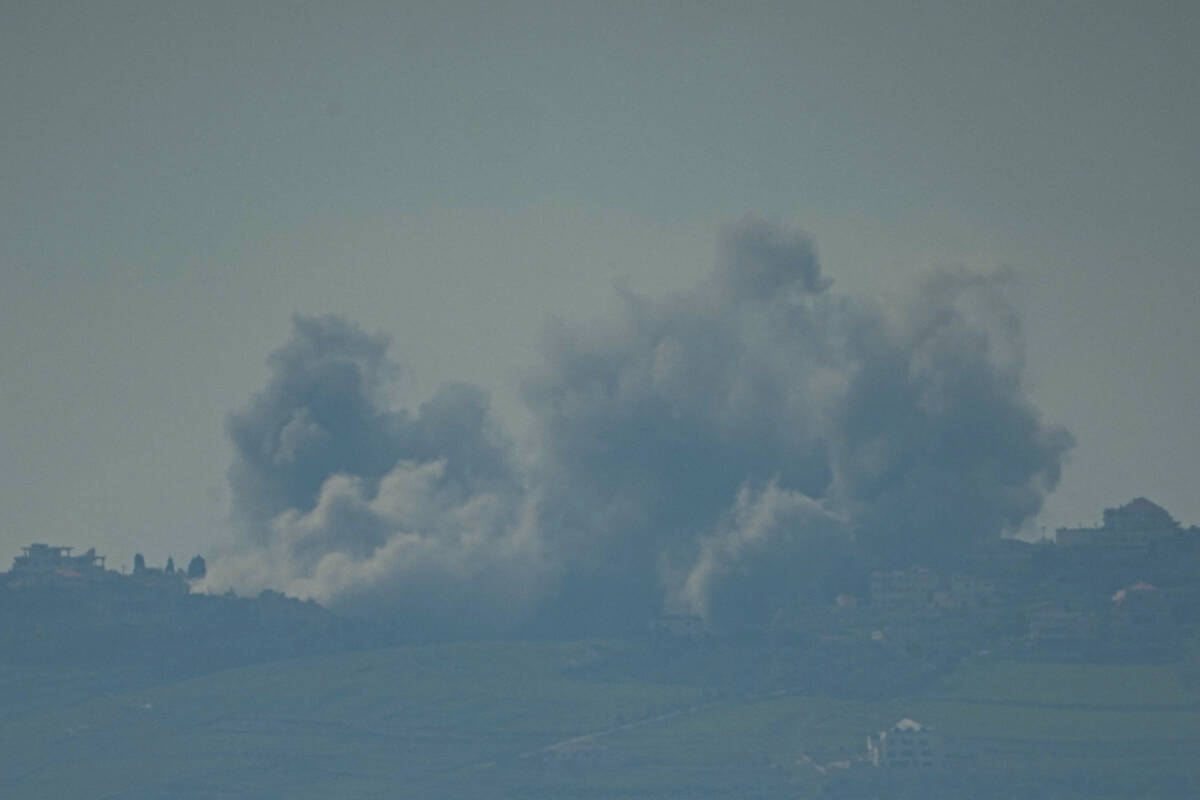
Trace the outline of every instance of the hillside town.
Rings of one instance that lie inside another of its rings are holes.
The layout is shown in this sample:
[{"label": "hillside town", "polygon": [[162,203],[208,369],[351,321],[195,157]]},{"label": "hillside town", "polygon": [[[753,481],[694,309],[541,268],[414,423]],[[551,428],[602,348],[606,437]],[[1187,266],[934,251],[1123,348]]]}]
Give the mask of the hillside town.
[{"label": "hillside town", "polygon": [[[958,652],[965,643],[973,643],[977,650],[1024,658],[1060,660],[1160,660],[1176,654],[1182,640],[1200,625],[1200,588],[1194,578],[1200,571],[1200,527],[1182,527],[1166,510],[1142,496],[1103,512],[1102,523],[1092,527],[1060,528],[1054,537],[1035,541],[1007,538],[980,543],[950,563],[869,570],[860,579],[859,591],[839,593],[828,606],[778,610],[764,634],[802,637],[814,643],[834,644],[861,641],[936,658],[940,652]],[[675,614],[653,619],[648,626],[653,635],[695,640],[713,634],[699,617]]]},{"label": "hillside town", "polygon": [[132,574],[105,569],[106,556],[97,555],[93,547],[78,555],[72,555],[74,547],[34,543],[21,549],[21,555],[15,556],[10,572],[0,577],[5,585],[11,588],[56,586],[65,589],[90,586],[115,585],[124,582],[171,591],[187,592],[194,583],[204,578],[207,572],[206,562],[199,554],[193,558],[185,571],[175,569],[173,558],[169,558],[163,567],[147,567],[144,558],[140,553],[135,556]]},{"label": "hillside town", "polygon": [[[961,657],[966,652],[1002,652],[1008,657],[1078,661],[1163,660],[1177,655],[1182,641],[1200,626],[1200,585],[1193,579],[1200,571],[1200,527],[1183,527],[1164,508],[1141,496],[1119,507],[1104,509],[1100,525],[1059,529],[1054,537],[1036,541],[1007,538],[981,542],[950,563],[864,571],[857,579],[858,589],[837,594],[829,605],[781,608],[757,630],[761,636],[804,640],[817,652],[860,644],[933,662]],[[22,548],[8,573],[0,573],[0,589],[8,589],[12,608],[22,596],[54,607],[56,600],[90,590],[90,606],[109,609],[108,620],[130,624],[183,607],[164,598],[184,599],[207,574],[206,560],[197,555],[181,570],[169,558],[164,566],[148,566],[138,553],[131,572],[107,569],[105,557],[90,549],[78,554],[69,546],[35,543]],[[652,638],[695,641],[731,633],[710,628],[704,619],[684,613],[650,619],[644,626]]]},{"label": "hillside town", "polygon": [[[1099,525],[1064,529],[1041,541],[1002,539],[976,544],[956,559],[884,569],[865,569],[828,603],[779,609],[767,623],[752,630],[715,630],[701,617],[674,613],[648,620],[620,646],[598,642],[563,668],[564,676],[605,683],[632,679],[708,686],[714,699],[684,709],[650,708],[644,719],[617,721],[611,732],[632,731],[708,708],[720,698],[737,697],[752,703],[795,694],[894,703],[896,721],[882,728],[862,727],[857,747],[815,757],[799,752],[795,764],[820,775],[828,798],[911,797],[968,792],[964,766],[979,762],[979,742],[940,727],[895,700],[921,692],[966,664],[1028,662],[1088,665],[1185,665],[1200,631],[1200,528],[1181,526],[1165,509],[1143,497],[1103,511]],[[208,568],[200,555],[179,570],[171,558],[159,567],[136,555],[132,571],[108,569],[103,554],[37,542],[21,549],[8,573],[0,573],[0,652],[8,665],[107,665],[128,677],[133,666],[167,680],[243,664],[324,652],[343,652],[396,644],[401,638],[377,625],[361,627],[316,605],[269,591],[254,599],[194,592]],[[552,774],[610,768],[624,759],[594,735],[571,738],[540,749],[530,767]]]},{"label": "hillside town", "polygon": [[148,565],[141,554],[136,554],[132,571],[107,569],[105,557],[91,548],[78,554],[72,546],[35,543],[22,547],[8,572],[0,574],[0,664],[111,667],[130,665],[172,675],[193,674],[234,665],[304,653],[347,649],[345,627],[322,607],[267,591],[254,598],[205,594],[192,591],[208,572],[204,557],[194,556],[182,570],[169,557],[163,565]]},{"label": "hillside town", "polygon": [[1106,509],[1098,527],[1060,528],[1053,539],[1033,542],[1004,538],[979,548],[952,568],[939,572],[920,566],[871,573],[867,605],[848,599],[839,610],[846,619],[875,626],[870,635],[883,640],[917,641],[972,636],[972,631],[992,633],[991,647],[1004,647],[1008,655],[1071,660],[1155,660],[1175,655],[1185,634],[1193,633],[1200,618],[1200,589],[1194,581],[1200,567],[1200,528],[1184,528],[1163,508],[1141,496],[1119,507]]},{"label": "hillside town", "polygon": [[[782,681],[802,682],[842,696],[877,698],[898,695],[919,687],[969,661],[1037,661],[1096,665],[1174,664],[1195,658],[1194,642],[1200,629],[1200,528],[1181,526],[1165,509],[1140,496],[1123,505],[1105,510],[1098,526],[1059,529],[1054,537],[1036,541],[1001,539],[976,546],[956,562],[939,568],[920,564],[868,571],[859,594],[840,593],[829,606],[777,615],[763,635],[771,641],[797,643],[795,666],[782,670]],[[942,774],[945,763],[959,761],[970,748],[918,720],[903,718],[884,731],[863,731],[867,746],[841,760],[812,767],[845,778],[831,784],[831,797],[899,796],[929,788],[925,777],[908,787],[902,775]],[[658,640],[697,643],[714,636],[697,617],[671,615],[652,621],[650,631]]]}]

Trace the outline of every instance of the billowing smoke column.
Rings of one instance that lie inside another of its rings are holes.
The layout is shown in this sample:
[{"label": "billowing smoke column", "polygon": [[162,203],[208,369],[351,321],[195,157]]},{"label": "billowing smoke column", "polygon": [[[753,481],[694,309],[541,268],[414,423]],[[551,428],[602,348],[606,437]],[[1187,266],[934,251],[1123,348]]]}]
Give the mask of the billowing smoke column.
[{"label": "billowing smoke column", "polygon": [[814,302],[826,289],[810,244],[760,225],[746,225],[728,237],[716,275],[696,289],[658,301],[625,294],[621,317],[588,327],[558,323],[544,335],[544,364],[527,382],[524,395],[537,420],[541,472],[535,478],[546,490],[541,522],[552,554],[564,564],[563,598],[549,606],[553,613],[579,616],[567,623],[610,628],[666,601],[674,610],[711,611],[703,593],[743,567],[735,562],[778,541],[805,537],[776,530],[764,533],[752,549],[707,543],[715,536],[734,536],[731,516],[743,492],[758,493],[768,487],[814,499],[825,496],[833,478],[825,429],[844,385],[842,343],[830,336],[844,310],[836,303]]},{"label": "billowing smoke column", "polygon": [[995,277],[937,273],[922,285],[909,306],[887,310],[831,293],[808,240],[751,220],[726,235],[716,271],[696,288],[657,300],[624,291],[618,317],[589,323],[553,322],[543,335],[543,361],[526,378],[522,393],[536,423],[530,474],[517,474],[510,446],[490,419],[484,394],[465,385],[445,388],[412,415],[389,408],[387,389],[394,376],[383,342],[336,318],[298,319],[292,340],[271,358],[271,384],[229,424],[237,455],[230,475],[246,553],[214,568],[214,586],[275,586],[347,609],[375,609],[418,620],[428,633],[526,629],[577,633],[619,630],[664,610],[699,613],[721,628],[759,625],[781,610],[827,600],[844,586],[856,564],[946,563],[972,542],[1017,529],[1034,515],[1056,483],[1071,436],[1043,423],[1022,392],[1018,330]]},{"label": "billowing smoke column", "polygon": [[942,274],[929,278],[906,308],[886,310],[831,294],[808,240],[751,220],[728,234],[714,275],[691,291],[657,301],[625,294],[621,318],[587,326],[558,323],[545,334],[545,362],[526,384],[525,397],[538,422],[544,543],[565,574],[558,600],[545,608],[603,628],[662,605],[733,626],[761,624],[765,613],[803,601],[831,599],[852,557],[866,564],[945,563],[973,541],[1014,531],[1039,510],[1045,494],[1055,486],[1070,437],[1064,430],[1044,426],[1022,392],[1016,322],[995,278]]},{"label": "billowing smoke column", "polygon": [[1062,461],[1074,440],[1063,428],[1045,426],[1023,393],[1020,378],[1022,362],[1016,317],[999,292],[1005,276],[986,277],[941,273],[923,282],[913,304],[890,326],[870,324],[859,327],[846,387],[828,432],[835,477],[830,496],[848,518],[864,551],[881,562],[945,564],[968,543],[1018,529],[1040,510],[1044,497],[1058,484]]},{"label": "billowing smoke column", "polygon": [[268,586],[331,604],[342,610],[393,614],[415,634],[433,636],[491,632],[511,626],[536,598],[540,560],[530,514],[523,507],[525,491],[513,467],[511,447],[490,418],[486,396],[477,388],[459,384],[445,386],[414,415],[388,407],[388,391],[398,371],[386,355],[387,343],[338,318],[296,318],[291,341],[270,357],[271,381],[244,411],[231,416],[228,427],[236,455],[230,471],[234,517],[248,546],[242,554],[219,561],[209,578],[211,588],[234,587],[248,592]]}]

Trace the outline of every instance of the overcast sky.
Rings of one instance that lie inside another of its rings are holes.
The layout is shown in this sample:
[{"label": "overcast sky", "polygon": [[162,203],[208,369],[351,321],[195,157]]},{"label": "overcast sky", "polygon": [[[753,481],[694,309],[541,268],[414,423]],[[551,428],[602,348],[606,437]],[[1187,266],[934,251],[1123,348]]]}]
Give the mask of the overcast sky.
[{"label": "overcast sky", "polygon": [[1200,293],[1199,14],[1194,3],[560,3],[5,2],[0,11],[0,559],[31,540],[96,547],[117,567],[141,550],[152,564],[217,548],[228,536],[226,417],[266,384],[266,356],[288,338],[293,313],[339,313],[393,339],[393,355],[407,367],[402,402],[415,404],[449,378],[483,383],[514,436],[527,427],[515,379],[536,360],[537,334],[549,314],[575,320],[610,309],[619,280],[650,296],[689,287],[710,270],[721,228],[752,213],[810,233],[839,292],[891,297],[931,266],[1012,267],[1025,328],[1028,390],[1048,421],[1066,425],[1078,442],[1040,522],[1048,527],[1097,521],[1102,508],[1146,494],[1187,524],[1198,523]]}]

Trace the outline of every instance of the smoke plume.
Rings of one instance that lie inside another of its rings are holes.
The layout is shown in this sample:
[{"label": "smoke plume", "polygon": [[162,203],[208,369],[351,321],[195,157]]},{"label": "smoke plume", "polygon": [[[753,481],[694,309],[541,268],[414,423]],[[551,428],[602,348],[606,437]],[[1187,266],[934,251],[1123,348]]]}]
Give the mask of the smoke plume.
[{"label": "smoke plume", "polygon": [[218,561],[208,578],[209,588],[251,591],[270,586],[347,611],[393,614],[415,633],[431,636],[489,632],[509,628],[535,598],[540,564],[530,498],[514,468],[512,447],[491,418],[485,393],[464,383],[445,386],[413,414],[389,407],[390,390],[400,371],[387,357],[387,342],[337,317],[296,318],[291,340],[270,357],[271,379],[246,409],[230,417],[228,428],[236,453],[230,472],[234,520],[247,547],[236,556]]},{"label": "smoke plume", "polygon": [[297,319],[291,340],[270,358],[271,382],[228,426],[236,454],[230,477],[245,553],[214,567],[216,586],[274,586],[348,609],[377,610],[421,620],[424,628],[495,632],[516,627],[582,633],[619,630],[664,610],[699,614],[721,628],[761,624],[775,613],[831,599],[855,564],[948,563],[972,543],[1017,530],[1035,514],[1055,484],[1072,438],[1062,429],[1044,424],[1022,390],[1018,320],[1003,296],[1004,277],[939,272],[920,284],[906,305],[885,308],[833,292],[808,239],[751,219],[724,236],[714,272],[690,290],[655,299],[623,290],[615,317],[587,322],[551,321],[542,336],[542,357],[523,382],[523,398],[535,420],[530,468],[518,471],[512,447],[492,419],[484,393],[464,384],[444,388],[412,414],[391,408],[388,397],[398,372],[387,357],[387,342],[337,318]]}]

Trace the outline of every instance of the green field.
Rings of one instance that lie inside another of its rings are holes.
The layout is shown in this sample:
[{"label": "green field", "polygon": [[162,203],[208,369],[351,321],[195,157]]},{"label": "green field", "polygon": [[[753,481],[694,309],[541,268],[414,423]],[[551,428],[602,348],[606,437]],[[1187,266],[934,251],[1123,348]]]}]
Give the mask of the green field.
[{"label": "green field", "polygon": [[[817,767],[862,756],[865,736],[905,716],[934,725],[946,736],[948,760],[962,774],[1085,783],[1096,787],[1079,796],[1157,796],[1155,786],[1192,786],[1200,759],[1200,697],[1182,687],[1172,666],[1095,666],[997,661],[966,668],[917,696],[872,702],[779,692],[728,692],[660,677],[654,683],[578,669],[579,664],[630,645],[606,643],[474,643],[406,647],[279,662],[216,673],[178,683],[82,699],[88,675],[0,675],[0,689],[10,701],[0,739],[0,798],[29,798],[680,797],[815,797],[844,771]],[[57,676],[67,693],[57,709],[39,712]],[[26,687],[33,698],[23,712],[18,699]]]}]

